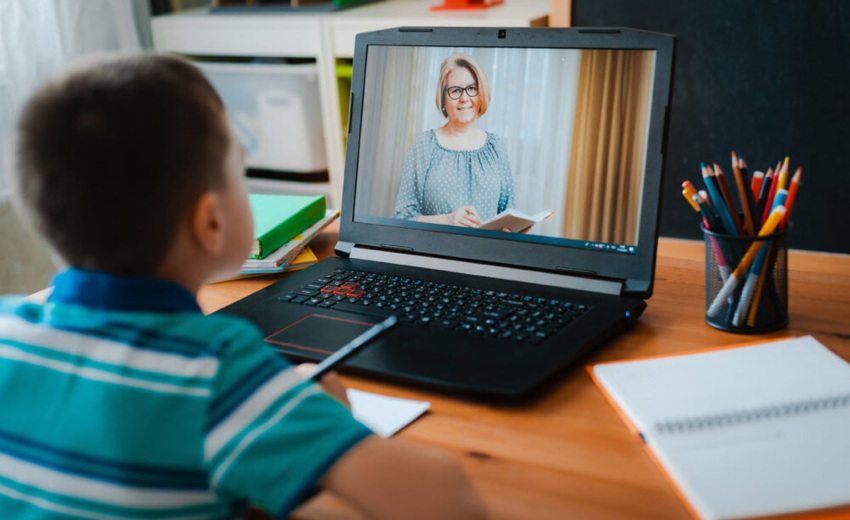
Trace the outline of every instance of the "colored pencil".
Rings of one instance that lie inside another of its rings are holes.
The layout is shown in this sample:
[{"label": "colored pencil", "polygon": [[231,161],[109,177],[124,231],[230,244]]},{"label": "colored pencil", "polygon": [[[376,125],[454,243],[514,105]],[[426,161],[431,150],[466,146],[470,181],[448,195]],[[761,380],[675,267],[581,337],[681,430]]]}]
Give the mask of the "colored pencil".
[{"label": "colored pencil", "polygon": [[765,202],[763,213],[761,218],[761,222],[764,223],[769,217],[775,195],[778,186],[778,182],[779,176],[777,171],[772,180]]},{"label": "colored pencil", "polygon": [[773,180],[774,172],[772,168],[770,168],[764,178],[760,191],[759,198],[757,206],[757,210],[755,216],[761,223],[761,216],[763,213],[767,198],[769,190]]},{"label": "colored pencil", "polygon": [[[722,227],[715,217],[709,213],[706,201],[699,198],[699,195],[694,195],[692,202],[696,203],[703,218],[703,222],[706,229],[716,232],[722,233]],[[724,250],[714,237],[709,235],[710,240],[718,263],[718,269],[720,273],[722,281],[725,283],[731,272]]]},{"label": "colored pencil", "polygon": [[787,210],[785,218],[782,224],[784,227],[789,221],[791,212],[793,208],[800,182],[802,171],[802,166],[799,165],[790,183],[786,205]]},{"label": "colored pencil", "polygon": [[[744,179],[745,189],[752,217],[755,225],[757,219],[756,206],[756,193],[751,190],[752,179],[748,175],[748,169],[746,161],[741,157],[739,157],[739,166]],[[755,230],[751,233],[755,234]]]},{"label": "colored pencil", "polygon": [[786,157],[783,164],[779,177],[778,185],[777,189],[784,189],[787,187],[788,173],[788,169],[789,157]]},{"label": "colored pencil", "polygon": [[[752,178],[751,183],[750,189],[752,194],[754,198],[754,202],[758,203],[760,194],[761,187],[763,183],[765,175],[764,172],[759,171],[755,171]],[[755,206],[754,209],[755,212]]]},{"label": "colored pencil", "polygon": [[738,214],[739,213],[731,190],[725,178],[725,175],[720,167],[714,162],[714,177],[717,182],[720,191],[729,211],[732,221],[738,235],[744,235],[743,227]]},{"label": "colored pencil", "polygon": [[722,223],[728,234],[737,235],[736,229],[727,209],[722,196],[719,191],[711,169],[701,163],[701,168],[705,184],[712,204]]},{"label": "colored pencil", "polygon": [[731,152],[733,174],[738,192],[739,201],[744,217],[744,221],[746,228],[748,234],[755,234],[755,228],[751,210],[752,206],[751,201],[752,197],[749,192],[746,185],[744,175],[740,167],[738,157],[734,151]]},{"label": "colored pencil", "polygon": [[706,228],[714,232],[723,233],[723,226],[715,216],[711,214],[705,201],[702,201],[696,193],[692,198],[692,203],[696,204],[698,210],[703,217]]}]

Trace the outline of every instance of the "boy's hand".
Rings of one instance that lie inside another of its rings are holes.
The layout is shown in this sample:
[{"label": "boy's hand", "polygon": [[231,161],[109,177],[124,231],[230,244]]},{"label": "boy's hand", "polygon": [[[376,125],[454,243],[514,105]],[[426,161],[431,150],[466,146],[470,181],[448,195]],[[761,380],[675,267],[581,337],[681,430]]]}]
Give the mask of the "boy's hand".
[{"label": "boy's hand", "polygon": [[[346,389],[340,380],[336,372],[330,372],[321,378],[319,383],[328,394],[338,400],[348,408],[350,409],[351,405],[347,397]],[[316,368],[316,364],[310,363],[304,363],[296,366],[296,371],[305,378],[309,378]]]}]

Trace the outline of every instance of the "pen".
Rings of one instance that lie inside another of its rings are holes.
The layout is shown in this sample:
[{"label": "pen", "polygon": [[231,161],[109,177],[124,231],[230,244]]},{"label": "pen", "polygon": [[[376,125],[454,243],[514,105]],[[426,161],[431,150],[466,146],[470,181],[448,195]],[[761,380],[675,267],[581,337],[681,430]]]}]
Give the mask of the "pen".
[{"label": "pen", "polygon": [[754,301],[754,295],[762,272],[765,259],[771,247],[762,247],[759,251],[746,278],[737,309],[734,315],[733,324],[736,327],[740,327],[749,316],[750,303]]},{"label": "pen", "polygon": [[317,381],[337,365],[355,353],[365,345],[369,341],[388,329],[394,326],[398,321],[397,317],[393,315],[374,325],[345,345],[319,363],[310,377],[311,380]]},{"label": "pen", "polygon": [[[750,267],[761,247],[765,245],[765,241],[754,241],[736,268],[724,284],[707,311],[708,316],[717,316],[721,310],[724,303],[733,293],[744,274]],[[780,205],[773,209],[769,217],[759,232],[759,237],[771,234],[775,229],[786,213],[785,207]]]},{"label": "pen", "polygon": [[699,207],[693,198],[697,193],[695,189],[689,181],[684,181],[682,185],[683,189],[682,194],[691,205],[695,211],[699,211]]},{"label": "pen", "polygon": [[748,315],[747,324],[749,327],[753,327],[757,318],[761,295],[763,291],[766,277],[768,276],[767,272],[770,267],[768,266],[773,262],[765,262],[762,267],[756,286],[751,307]]}]

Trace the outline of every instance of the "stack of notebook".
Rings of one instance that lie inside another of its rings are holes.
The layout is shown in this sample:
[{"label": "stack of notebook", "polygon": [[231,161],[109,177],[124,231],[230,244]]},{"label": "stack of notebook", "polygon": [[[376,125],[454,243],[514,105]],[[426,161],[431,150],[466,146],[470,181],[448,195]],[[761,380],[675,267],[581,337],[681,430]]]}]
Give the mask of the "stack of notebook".
[{"label": "stack of notebook", "polygon": [[241,275],[251,275],[277,273],[287,270],[296,270],[309,266],[317,261],[315,254],[308,248],[308,243],[340,215],[338,210],[327,210],[324,196],[304,196],[282,195],[250,194],[249,199],[254,219],[255,243],[248,258],[242,266]]}]

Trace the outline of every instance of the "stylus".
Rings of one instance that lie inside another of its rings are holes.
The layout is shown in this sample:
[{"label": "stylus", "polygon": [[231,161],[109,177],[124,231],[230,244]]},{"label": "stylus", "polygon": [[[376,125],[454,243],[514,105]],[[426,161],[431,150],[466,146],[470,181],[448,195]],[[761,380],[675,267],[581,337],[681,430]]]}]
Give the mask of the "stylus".
[{"label": "stylus", "polygon": [[394,315],[374,325],[318,364],[310,379],[317,381],[327,373],[332,370],[340,363],[355,353],[364,346],[371,340],[397,323],[398,318]]}]

